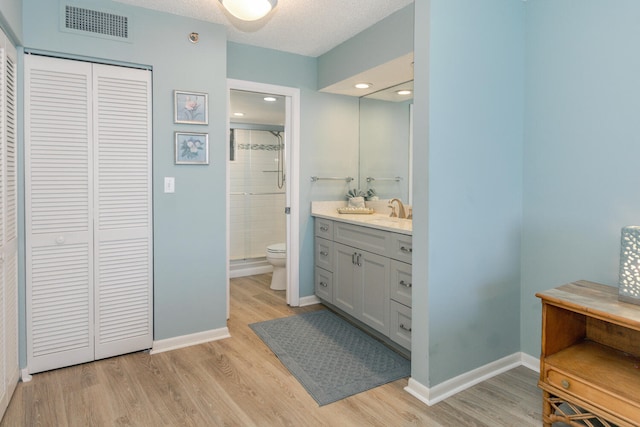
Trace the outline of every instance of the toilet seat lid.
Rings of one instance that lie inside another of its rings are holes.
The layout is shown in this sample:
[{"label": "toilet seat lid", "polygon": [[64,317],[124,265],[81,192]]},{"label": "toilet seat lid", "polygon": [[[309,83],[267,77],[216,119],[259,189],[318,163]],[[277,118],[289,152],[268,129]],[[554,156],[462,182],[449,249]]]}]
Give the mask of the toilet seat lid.
[{"label": "toilet seat lid", "polygon": [[272,253],[286,253],[286,244],[284,243],[276,243],[278,244],[274,244],[267,246],[267,252]]}]

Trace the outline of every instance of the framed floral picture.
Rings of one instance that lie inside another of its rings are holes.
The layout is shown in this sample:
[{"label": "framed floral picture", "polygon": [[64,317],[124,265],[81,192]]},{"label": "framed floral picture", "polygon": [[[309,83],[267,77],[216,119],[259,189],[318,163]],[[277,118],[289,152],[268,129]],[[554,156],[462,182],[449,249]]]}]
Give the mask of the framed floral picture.
[{"label": "framed floral picture", "polygon": [[175,123],[208,125],[208,94],[204,93],[180,91],[176,90],[174,92],[174,121]]},{"label": "framed floral picture", "polygon": [[175,132],[175,163],[178,164],[205,165],[209,165],[209,153],[208,134],[204,133],[180,132]]}]

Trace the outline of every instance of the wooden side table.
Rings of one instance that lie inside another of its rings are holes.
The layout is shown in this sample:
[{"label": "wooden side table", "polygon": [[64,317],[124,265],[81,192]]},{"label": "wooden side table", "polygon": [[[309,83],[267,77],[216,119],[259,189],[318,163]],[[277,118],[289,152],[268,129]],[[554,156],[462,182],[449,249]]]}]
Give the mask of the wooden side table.
[{"label": "wooden side table", "polygon": [[542,346],[539,387],[543,390],[543,426],[549,427],[555,422],[565,422],[572,426],[590,425],[578,421],[599,420],[604,426],[635,427],[640,426],[640,306],[619,302],[617,288],[586,281],[576,281],[535,295],[542,299]]}]

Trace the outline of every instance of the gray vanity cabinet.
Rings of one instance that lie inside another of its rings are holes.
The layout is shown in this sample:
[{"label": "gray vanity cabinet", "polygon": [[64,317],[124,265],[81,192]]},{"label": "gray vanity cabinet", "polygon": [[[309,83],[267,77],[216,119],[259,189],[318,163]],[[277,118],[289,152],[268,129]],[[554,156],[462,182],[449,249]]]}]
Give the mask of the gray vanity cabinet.
[{"label": "gray vanity cabinet", "polygon": [[411,316],[412,294],[412,279],[411,264],[392,259],[390,290],[390,316],[389,337],[395,342],[406,348],[410,348],[411,344]]},{"label": "gray vanity cabinet", "polygon": [[412,301],[412,265],[407,263],[398,261],[394,259],[391,264],[390,298],[406,306],[411,307]]},{"label": "gray vanity cabinet", "polygon": [[315,267],[315,294],[320,298],[326,301],[331,301],[333,298],[333,273],[322,268]]},{"label": "gray vanity cabinet", "polygon": [[349,315],[407,349],[411,348],[411,245],[412,237],[409,235],[315,217],[315,291],[317,296],[327,303]]},{"label": "gray vanity cabinet", "polygon": [[320,298],[326,301],[333,302],[333,279],[334,253],[333,230],[333,221],[321,219],[315,219],[315,237],[314,241],[315,247],[315,261],[314,284],[315,294]]},{"label": "gray vanity cabinet", "polygon": [[356,317],[361,306],[361,302],[357,295],[360,290],[356,285],[356,269],[355,260],[357,252],[355,248],[343,244],[335,243],[334,248],[335,272],[336,282],[339,285],[334,287],[334,297],[332,303],[346,313]]},{"label": "gray vanity cabinet", "polygon": [[335,267],[334,272],[334,297],[333,304],[337,307],[381,333],[388,335],[389,327],[388,298],[388,285],[390,274],[390,262],[388,258],[339,243],[335,243],[334,248]]},{"label": "gray vanity cabinet", "polygon": [[389,314],[388,305],[389,297],[390,263],[389,259],[380,255],[368,253],[364,251],[358,251],[360,264],[357,268],[357,283],[361,283],[362,287],[362,306],[359,313],[360,319],[366,324],[385,335],[389,335]]}]

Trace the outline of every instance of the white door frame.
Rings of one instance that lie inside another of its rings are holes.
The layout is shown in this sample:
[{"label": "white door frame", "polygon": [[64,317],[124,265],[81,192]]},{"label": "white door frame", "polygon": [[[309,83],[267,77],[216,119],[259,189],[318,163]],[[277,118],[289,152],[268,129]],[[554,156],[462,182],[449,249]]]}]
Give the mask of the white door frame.
[{"label": "white door frame", "polygon": [[[299,192],[300,114],[300,89],[290,87],[233,79],[227,79],[227,113],[230,110],[230,90],[238,90],[272,94],[284,96],[286,101],[285,130],[285,172],[286,206],[290,208],[290,214],[286,215],[287,280],[286,295],[287,304],[291,306],[299,306],[299,231],[300,227],[299,212]],[[226,171],[226,216],[227,266],[226,270],[227,292],[227,318],[229,318],[230,306],[229,281],[230,221],[230,169],[225,161]],[[229,114],[227,114],[227,141],[229,141],[230,123]],[[226,147],[226,159],[229,159],[230,147],[227,142]]]}]

